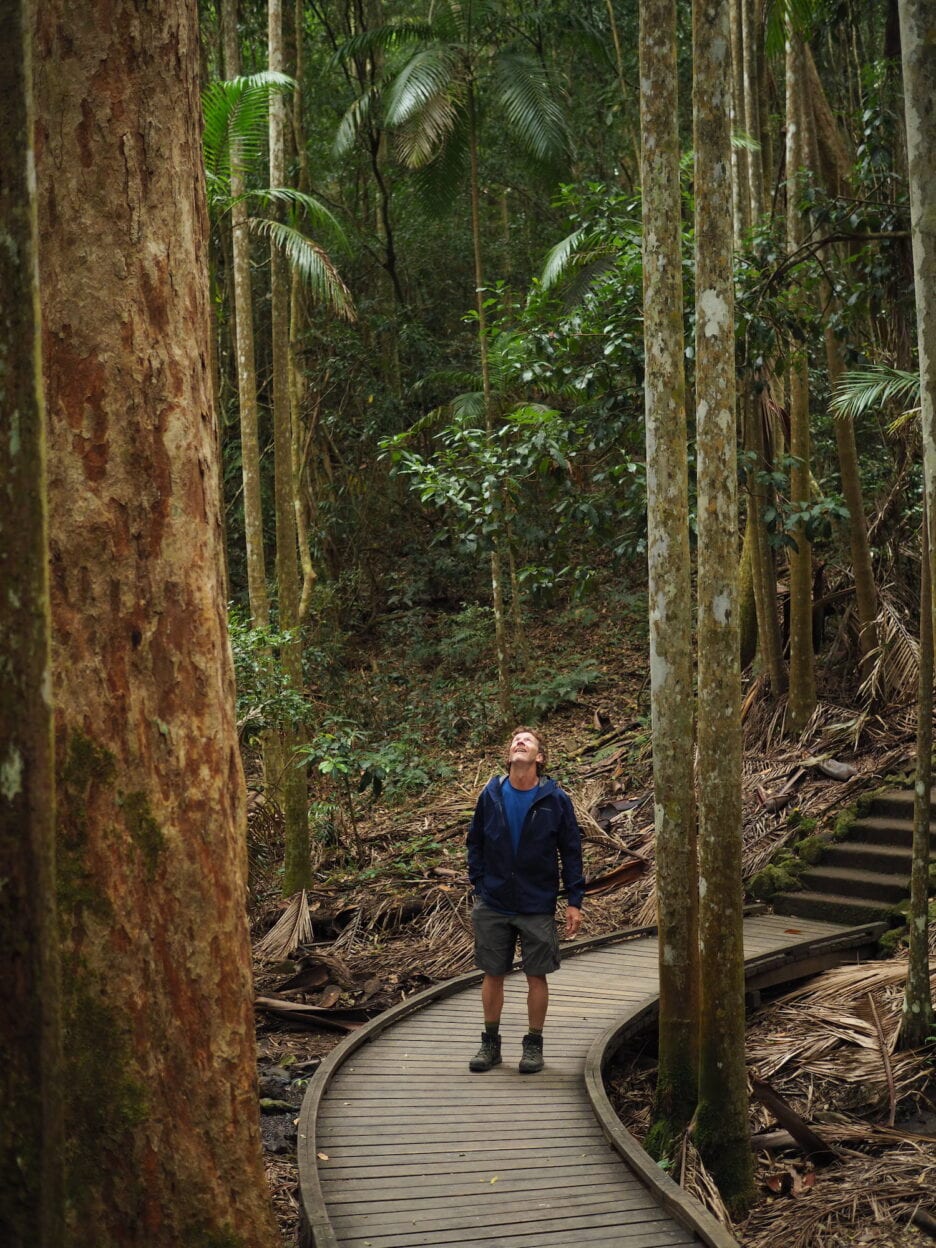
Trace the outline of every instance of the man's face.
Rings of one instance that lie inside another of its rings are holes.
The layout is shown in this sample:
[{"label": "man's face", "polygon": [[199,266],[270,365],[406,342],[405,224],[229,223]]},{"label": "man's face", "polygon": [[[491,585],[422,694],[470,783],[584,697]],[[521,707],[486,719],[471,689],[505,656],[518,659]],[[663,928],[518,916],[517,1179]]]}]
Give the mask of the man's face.
[{"label": "man's face", "polygon": [[512,739],[509,747],[508,756],[509,762],[532,763],[542,762],[544,757],[541,751],[537,739],[529,732],[518,732]]}]

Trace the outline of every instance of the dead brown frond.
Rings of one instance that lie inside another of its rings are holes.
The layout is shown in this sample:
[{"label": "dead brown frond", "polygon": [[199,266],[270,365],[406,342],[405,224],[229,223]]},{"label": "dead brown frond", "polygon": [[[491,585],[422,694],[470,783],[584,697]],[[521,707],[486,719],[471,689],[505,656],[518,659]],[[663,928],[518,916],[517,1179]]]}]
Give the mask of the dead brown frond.
[{"label": "dead brown frond", "polygon": [[893,599],[885,588],[879,594],[879,610],[876,622],[878,645],[873,654],[873,667],[860,687],[860,695],[869,703],[879,705],[889,701],[903,703],[911,702],[916,698],[919,666],[919,644],[917,638],[911,634],[905,622],[905,614],[899,603]]},{"label": "dead brown frond", "polygon": [[254,954],[258,961],[278,961],[285,958],[300,945],[311,941],[313,933],[312,923],[305,890],[301,890],[291,898],[279,920],[254,947]]}]

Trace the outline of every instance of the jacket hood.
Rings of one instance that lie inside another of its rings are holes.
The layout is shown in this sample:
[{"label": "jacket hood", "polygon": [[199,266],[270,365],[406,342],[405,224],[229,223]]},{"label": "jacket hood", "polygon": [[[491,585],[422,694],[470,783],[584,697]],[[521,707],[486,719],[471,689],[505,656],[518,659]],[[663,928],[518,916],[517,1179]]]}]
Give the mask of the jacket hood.
[{"label": "jacket hood", "polygon": [[[557,790],[559,786],[555,780],[548,776],[540,776],[537,787],[537,799]],[[485,788],[486,792],[498,797],[502,786],[509,777],[501,772],[492,776]]]}]

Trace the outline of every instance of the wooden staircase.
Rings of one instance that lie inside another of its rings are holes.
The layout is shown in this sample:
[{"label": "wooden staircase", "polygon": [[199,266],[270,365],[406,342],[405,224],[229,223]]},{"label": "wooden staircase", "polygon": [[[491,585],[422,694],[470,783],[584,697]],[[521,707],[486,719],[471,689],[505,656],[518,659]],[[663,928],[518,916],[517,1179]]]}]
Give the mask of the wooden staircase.
[{"label": "wooden staircase", "polygon": [[[875,798],[867,814],[856,819],[845,838],[829,844],[819,865],[808,868],[801,876],[801,890],[778,893],[772,902],[775,913],[842,923],[885,921],[894,926],[898,920],[897,907],[909,897],[912,850],[914,792],[911,788],[882,794]],[[936,823],[935,819],[930,826],[931,851],[936,849]]]}]

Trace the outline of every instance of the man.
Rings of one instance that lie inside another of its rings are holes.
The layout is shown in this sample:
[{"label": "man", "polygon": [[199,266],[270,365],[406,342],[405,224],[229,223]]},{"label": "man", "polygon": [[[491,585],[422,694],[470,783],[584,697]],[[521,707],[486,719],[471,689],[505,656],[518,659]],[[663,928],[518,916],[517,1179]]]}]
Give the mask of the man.
[{"label": "man", "polygon": [[543,1068],[543,1031],[548,1003],[547,975],[559,967],[559,944],[554,917],[559,887],[559,864],[567,894],[565,936],[572,939],[579,931],[584,890],[581,835],[569,797],[556,782],[543,775],[547,755],[544,737],[532,729],[522,726],[514,731],[506,751],[507,776],[493,776],[479,798],[467,837],[468,873],[475,892],[473,918],[476,963],[483,972],[482,993],[484,1024],[481,1047],[469,1064],[470,1071],[487,1071],[501,1062],[500,1020],[503,1006],[505,977],[511,968],[518,936],[527,983],[528,1032],[524,1037],[519,1073],[535,1073]]}]

